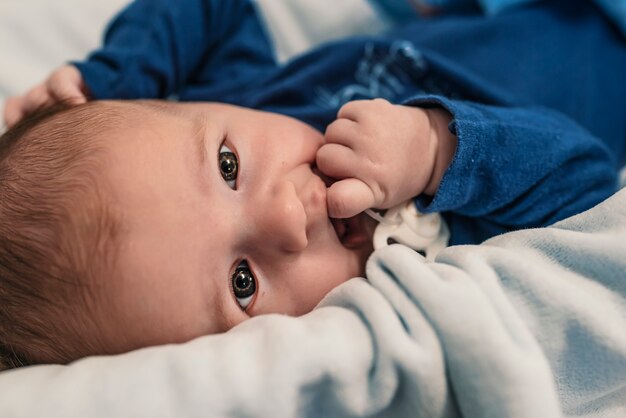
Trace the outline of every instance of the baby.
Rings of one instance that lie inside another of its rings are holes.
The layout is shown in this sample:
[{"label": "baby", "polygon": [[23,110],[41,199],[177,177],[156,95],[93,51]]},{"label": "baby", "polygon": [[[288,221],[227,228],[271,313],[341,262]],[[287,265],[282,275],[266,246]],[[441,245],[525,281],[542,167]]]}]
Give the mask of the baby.
[{"label": "baby", "polygon": [[[372,222],[358,213],[369,207],[390,207],[421,193],[434,193],[454,152],[455,138],[446,128],[451,116],[442,110],[405,107],[374,99],[345,105],[325,136],[303,123],[285,116],[217,103],[127,102],[95,102],[40,113],[19,123],[2,137],[0,159],[0,272],[1,337],[4,362],[10,365],[68,361],[91,354],[120,353],[144,346],[187,341],[201,335],[223,332],[251,316],[275,312],[298,316],[312,310],[329,290],[352,277],[362,275],[365,261],[371,251]],[[330,219],[326,207],[332,207],[346,219]],[[408,155],[422,155],[423,164],[414,165]],[[345,179],[334,183],[327,175]],[[382,117],[383,125],[371,124]]]},{"label": "baby", "polygon": [[[528,7],[499,17],[416,21],[392,36],[349,39],[322,47],[283,66],[274,65],[264,42],[248,51],[250,37],[222,42],[218,31],[191,31],[179,11],[199,19],[202,2],[163,2],[137,2],[111,26],[105,47],[80,64],[64,67],[23,97],[8,102],[6,120],[13,126],[0,140],[0,342],[4,366],[45,362],[67,362],[90,354],[123,352],[148,345],[185,341],[200,335],[224,331],[251,316],[272,312],[300,315],[311,310],[332,287],[363,272],[363,265],[371,250],[372,222],[360,214],[367,208],[387,209],[412,198],[418,210],[442,213],[449,225],[451,244],[477,243],[505,231],[546,225],[591,207],[615,192],[616,165],[625,158],[621,112],[626,82],[612,70],[626,62],[622,43],[587,2],[550,1],[547,7]],[[93,99],[170,96],[199,103],[87,101]],[[62,100],[76,106],[39,113],[15,123],[38,107]],[[568,48],[587,39],[595,39],[602,48]],[[207,44],[189,38],[200,32],[216,38]],[[228,54],[204,54],[210,46],[230,49]],[[520,65],[524,51],[541,65]],[[568,68],[553,78],[544,68]],[[227,8],[247,2],[210,2]],[[573,83],[595,86],[587,89],[572,89]],[[474,33],[489,42],[475,43]],[[535,43],[544,48],[517,48]],[[228,56],[237,62],[215,61]],[[574,12],[579,19],[563,18]]]}]

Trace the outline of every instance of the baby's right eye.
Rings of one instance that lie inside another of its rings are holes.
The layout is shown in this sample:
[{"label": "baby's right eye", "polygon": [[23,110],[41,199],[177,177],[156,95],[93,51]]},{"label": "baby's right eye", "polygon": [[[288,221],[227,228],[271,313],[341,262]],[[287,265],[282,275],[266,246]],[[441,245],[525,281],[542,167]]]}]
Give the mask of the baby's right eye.
[{"label": "baby's right eye", "polygon": [[224,144],[223,143],[219,151],[218,160],[218,166],[222,177],[226,182],[231,189],[236,190],[236,181],[238,173],[238,160],[236,155],[229,147]]},{"label": "baby's right eye", "polygon": [[236,300],[241,309],[245,311],[249,304],[253,301],[257,286],[256,280],[249,267],[247,261],[243,260],[239,264],[232,275],[231,280],[231,287]]}]

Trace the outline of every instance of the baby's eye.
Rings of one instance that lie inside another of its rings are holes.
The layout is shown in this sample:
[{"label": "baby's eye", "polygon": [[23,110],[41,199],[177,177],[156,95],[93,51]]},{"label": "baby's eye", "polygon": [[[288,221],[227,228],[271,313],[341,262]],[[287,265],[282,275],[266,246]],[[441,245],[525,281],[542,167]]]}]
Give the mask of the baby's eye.
[{"label": "baby's eye", "polygon": [[225,145],[223,143],[219,151],[218,160],[218,165],[221,175],[231,189],[236,189],[236,182],[238,171],[238,161],[237,157],[233,151]]},{"label": "baby's eye", "polygon": [[232,275],[231,282],[233,293],[241,309],[245,311],[246,309],[252,301],[256,292],[256,280],[249,268],[247,261],[243,260],[239,264]]}]

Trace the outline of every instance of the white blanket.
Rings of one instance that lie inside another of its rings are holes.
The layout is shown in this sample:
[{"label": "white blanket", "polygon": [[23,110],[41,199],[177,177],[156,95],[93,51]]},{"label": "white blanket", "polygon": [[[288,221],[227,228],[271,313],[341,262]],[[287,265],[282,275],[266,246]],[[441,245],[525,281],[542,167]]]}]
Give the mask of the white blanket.
[{"label": "white blanket", "polygon": [[[546,417],[626,417],[626,194],[622,192],[599,207],[547,229],[516,232],[489,241],[483,245],[452,248],[444,252],[436,263],[425,263],[418,255],[401,247],[390,247],[374,254],[367,268],[371,283],[356,279],[334,290],[317,310],[302,318],[271,316],[253,319],[223,335],[204,337],[185,344],[150,348],[119,356],[89,358],[68,366],[41,366],[0,373],[0,417],[198,417],[202,416],[291,417],[375,416],[386,417]],[[96,45],[105,21],[125,0],[0,0],[0,110],[3,97],[23,91],[65,60],[78,58]]]},{"label": "white blanket", "polygon": [[475,417],[544,418],[564,416],[618,418],[626,415],[626,196],[626,189],[592,210],[545,229],[520,231],[494,238],[479,246],[452,247],[444,251],[433,264],[412,251],[396,244],[373,253],[366,268],[371,284],[361,279],[354,279],[332,291],[316,310],[300,319],[273,315],[251,319],[225,334],[203,337],[186,344],[149,348],[118,356],[88,358],[68,366],[37,366],[0,374],[0,417],[273,417]]}]

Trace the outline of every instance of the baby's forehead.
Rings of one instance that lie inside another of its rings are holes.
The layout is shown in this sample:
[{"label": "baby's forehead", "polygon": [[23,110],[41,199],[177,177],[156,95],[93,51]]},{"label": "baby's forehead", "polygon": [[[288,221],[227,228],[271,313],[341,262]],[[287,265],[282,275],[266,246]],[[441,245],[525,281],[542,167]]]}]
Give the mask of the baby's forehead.
[{"label": "baby's forehead", "polygon": [[111,128],[122,127],[126,130],[138,131],[146,133],[153,133],[167,126],[175,126],[180,129],[187,125],[195,125],[195,120],[199,119],[199,112],[192,107],[185,106],[175,103],[165,101],[149,100],[139,100],[137,101],[117,101],[105,102],[103,111],[113,115],[119,115],[122,119],[117,119]]},{"label": "baby's forehead", "polygon": [[[142,212],[145,207],[161,204],[197,177],[196,168],[198,157],[193,139],[193,119],[184,118],[167,106],[162,106],[157,103],[132,103],[121,103],[127,111],[119,124],[112,126],[103,134],[99,135],[99,143],[104,151],[103,166],[100,174],[103,182],[108,185],[109,198],[125,211],[133,214]],[[118,112],[117,103],[112,103],[111,108]],[[146,215],[154,215],[155,211],[149,211]]]},{"label": "baby's forehead", "polygon": [[125,122],[133,124],[133,126],[140,126],[144,123],[148,123],[151,116],[158,117],[182,117],[185,111],[174,103],[160,100],[97,100],[88,103],[81,112],[83,117],[87,120],[94,118],[102,123],[121,124]]},{"label": "baby's forehead", "polygon": [[180,103],[162,100],[133,100],[131,101],[111,101],[106,103],[112,108],[117,108],[121,107],[124,111],[128,115],[129,119],[137,116],[148,117],[155,117],[179,119],[187,119],[197,114],[197,111],[193,111],[193,106],[185,106]]}]

